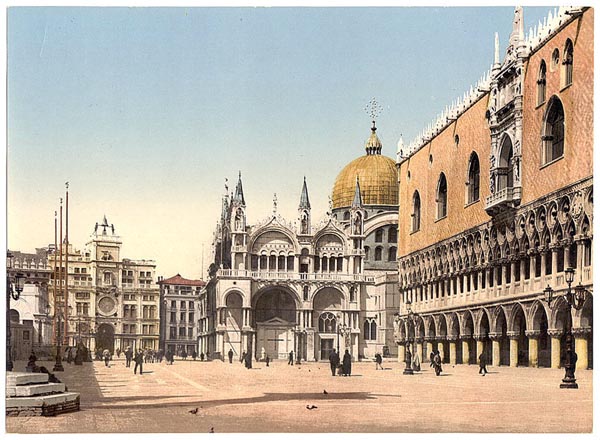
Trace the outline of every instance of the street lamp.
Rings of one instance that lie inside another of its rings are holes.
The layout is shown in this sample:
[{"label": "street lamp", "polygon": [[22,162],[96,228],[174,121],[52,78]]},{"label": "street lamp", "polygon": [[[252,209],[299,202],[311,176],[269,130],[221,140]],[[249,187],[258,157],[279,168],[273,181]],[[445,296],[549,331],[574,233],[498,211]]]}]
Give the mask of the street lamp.
[{"label": "street lamp", "polygon": [[55,364],[52,371],[64,371],[64,368],[62,364],[62,336],[61,332],[62,326],[62,308],[58,308],[54,310],[58,321],[56,342],[57,346],[56,347],[56,351]]},{"label": "street lamp", "polygon": [[[576,360],[575,348],[573,343],[572,326],[571,307],[579,311],[584,305],[586,289],[579,283],[572,292],[571,285],[574,280],[575,270],[571,267],[567,267],[564,272],[566,281],[568,285],[567,291],[564,297],[568,306],[566,324],[566,335],[565,340],[566,346],[565,375],[559,388],[579,388],[574,375]],[[550,307],[553,300],[554,290],[548,285],[543,292],[546,301]]]},{"label": "street lamp", "polygon": [[337,313],[336,317],[337,317],[336,327],[337,327],[336,331],[337,335],[337,350],[339,354],[340,352],[340,345],[339,343],[341,334],[344,338],[345,342],[347,337],[350,333],[351,329],[350,327],[345,325],[346,324],[340,324],[342,316],[341,313]]},{"label": "street lamp", "polygon": [[6,314],[7,336],[7,342],[6,346],[7,350],[6,369],[8,371],[12,371],[13,367],[11,344],[10,311],[10,299],[18,300],[24,288],[25,275],[21,273],[11,274],[13,267],[13,263],[14,255],[7,250],[7,267],[6,290]]},{"label": "street lamp", "polygon": [[410,330],[410,326],[412,323],[414,334],[414,338],[411,339],[415,345],[413,345],[413,351],[417,352],[416,351],[416,342],[417,322],[419,317],[418,313],[412,311],[410,299],[407,299],[405,303],[407,312],[407,317],[408,325],[406,349],[405,361],[406,365],[403,374],[408,375],[413,375],[414,373],[412,367],[412,355],[410,350],[411,340]]}]

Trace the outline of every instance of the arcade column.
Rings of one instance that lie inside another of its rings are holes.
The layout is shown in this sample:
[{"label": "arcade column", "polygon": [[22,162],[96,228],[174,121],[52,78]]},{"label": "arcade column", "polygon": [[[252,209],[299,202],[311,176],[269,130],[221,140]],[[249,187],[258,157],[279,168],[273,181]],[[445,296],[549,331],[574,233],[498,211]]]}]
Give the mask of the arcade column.
[{"label": "arcade column", "polygon": [[470,354],[470,350],[469,339],[472,337],[469,335],[461,335],[462,353],[462,362],[465,366],[469,364]]},{"label": "arcade column", "polygon": [[500,339],[502,335],[498,333],[494,332],[495,333],[489,333],[489,336],[492,341],[492,354],[491,365],[495,367],[500,366]]},{"label": "arcade column", "polygon": [[577,354],[578,358],[576,365],[576,370],[584,370],[588,368],[588,346],[589,336],[591,333],[591,327],[585,328],[574,328],[572,332],[575,339],[575,353]]},{"label": "arcade column", "polygon": [[560,348],[560,341],[563,331],[561,330],[554,329],[552,330],[548,330],[548,334],[551,339],[551,363],[550,367],[560,369],[560,355],[561,357]]},{"label": "arcade column", "polygon": [[508,332],[507,335],[509,339],[510,348],[510,356],[509,363],[510,367],[518,367],[518,346],[519,332]]},{"label": "arcade column", "polygon": [[457,349],[456,345],[458,338],[457,336],[447,336],[447,338],[449,342],[449,362],[452,366],[453,365],[457,364],[457,359],[456,357],[457,353]]},{"label": "arcade column", "polygon": [[539,352],[538,351],[538,341],[540,334],[540,330],[526,330],[525,334],[528,338],[529,344],[529,361],[528,365],[531,367],[538,367]]}]

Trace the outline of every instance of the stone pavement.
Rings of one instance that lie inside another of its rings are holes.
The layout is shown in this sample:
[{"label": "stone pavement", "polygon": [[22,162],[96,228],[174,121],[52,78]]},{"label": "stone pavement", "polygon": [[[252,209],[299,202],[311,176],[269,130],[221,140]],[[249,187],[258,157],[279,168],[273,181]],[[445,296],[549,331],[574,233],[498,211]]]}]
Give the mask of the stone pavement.
[{"label": "stone pavement", "polygon": [[[592,432],[592,371],[577,371],[577,379],[580,389],[566,390],[558,388],[565,370],[497,367],[484,377],[477,374],[478,366],[445,366],[443,374],[438,377],[428,367],[413,376],[402,376],[403,365],[393,362],[384,363],[386,369],[377,371],[373,362],[354,363],[352,369],[353,377],[332,377],[327,363],[306,363],[300,366],[288,366],[286,362],[274,362],[267,368],[264,363],[255,362],[253,370],[247,370],[239,363],[176,361],[174,365],[144,363],[145,375],[133,375],[133,368],[127,370],[123,359],[113,361],[108,369],[103,362],[86,363],[82,366],[65,365],[65,372],[56,374],[70,389],[81,393],[81,411],[52,417],[6,417],[6,431],[10,433],[192,432],[207,433],[213,428],[216,433],[235,432],[511,432],[519,433]],[[17,363],[15,371],[24,371],[25,365]],[[52,362],[37,362],[51,370]],[[199,407],[196,416],[188,412]],[[307,404],[318,407],[308,411]]]}]

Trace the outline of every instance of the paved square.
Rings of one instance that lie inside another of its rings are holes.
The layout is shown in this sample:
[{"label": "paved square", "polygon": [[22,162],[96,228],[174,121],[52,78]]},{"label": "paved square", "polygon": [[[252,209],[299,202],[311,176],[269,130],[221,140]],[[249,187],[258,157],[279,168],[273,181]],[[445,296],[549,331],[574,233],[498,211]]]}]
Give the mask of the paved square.
[{"label": "paved square", "polygon": [[[284,362],[274,362],[267,368],[264,363],[254,363],[254,369],[248,371],[239,363],[176,361],[174,365],[144,364],[145,375],[134,375],[122,359],[112,362],[109,369],[101,362],[87,363],[82,366],[65,365],[65,372],[57,374],[71,390],[81,392],[81,412],[52,417],[11,417],[6,419],[6,430],[11,433],[108,432],[209,432],[212,427],[216,433],[231,432],[562,432],[592,432],[592,371],[578,371],[576,375],[580,388],[576,390],[558,389],[565,370],[495,367],[484,377],[477,374],[478,366],[445,366],[444,374],[438,378],[428,367],[413,376],[403,376],[401,364],[384,361],[385,371],[376,371],[373,362],[354,363],[352,367],[353,377],[332,377],[327,363],[307,363],[300,366],[289,366]],[[557,415],[563,412],[569,408],[568,423]],[[16,371],[24,370],[24,364],[17,363]],[[39,362],[50,369],[54,363]],[[197,416],[188,412],[199,407]],[[307,405],[318,407],[308,411]]]}]

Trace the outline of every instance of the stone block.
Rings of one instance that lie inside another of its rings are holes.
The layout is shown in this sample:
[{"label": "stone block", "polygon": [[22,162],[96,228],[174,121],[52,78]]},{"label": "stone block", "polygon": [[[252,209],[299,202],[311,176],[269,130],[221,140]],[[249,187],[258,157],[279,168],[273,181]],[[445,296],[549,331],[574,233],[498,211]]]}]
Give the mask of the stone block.
[{"label": "stone block", "polygon": [[63,404],[77,400],[79,400],[79,393],[69,392],[60,394],[40,396],[20,397],[12,397],[6,398],[6,407],[7,411],[17,408],[25,409],[26,408],[40,407],[44,405],[48,406],[51,405]]},{"label": "stone block", "polygon": [[6,387],[14,387],[14,386],[31,384],[44,383],[48,382],[48,374],[44,373],[13,372],[7,372],[6,383]]},{"label": "stone block", "polygon": [[9,397],[25,397],[41,395],[53,393],[61,393],[65,391],[65,385],[61,383],[47,383],[43,384],[35,384],[23,385],[12,387],[6,387],[6,395]]}]

